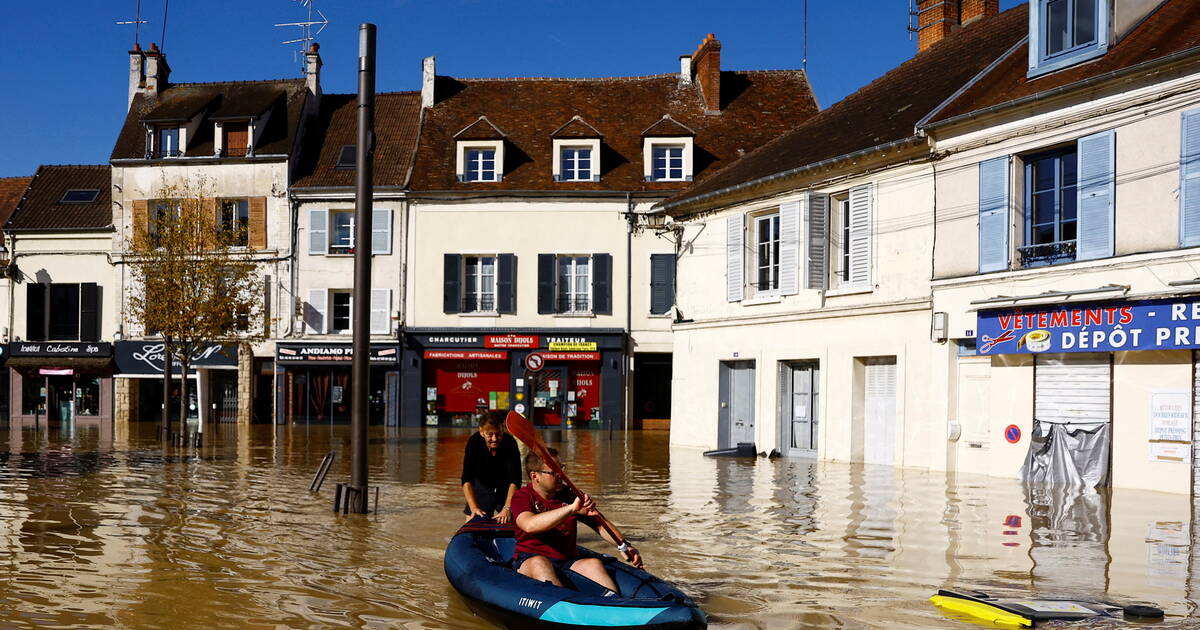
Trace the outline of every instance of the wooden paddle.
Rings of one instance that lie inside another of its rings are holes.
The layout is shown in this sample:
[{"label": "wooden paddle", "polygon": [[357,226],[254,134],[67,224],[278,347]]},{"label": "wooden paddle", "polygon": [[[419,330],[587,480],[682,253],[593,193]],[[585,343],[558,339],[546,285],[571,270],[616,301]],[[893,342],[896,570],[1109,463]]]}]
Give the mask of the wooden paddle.
[{"label": "wooden paddle", "polygon": [[[529,420],[519,412],[509,410],[506,418],[507,430],[541,458],[553,473],[577,496],[581,498],[585,495],[570,479],[564,472],[556,458],[549,453],[548,449]],[[619,545],[626,543],[606,518],[596,510],[595,518],[599,526],[608,533],[613,540]]]}]

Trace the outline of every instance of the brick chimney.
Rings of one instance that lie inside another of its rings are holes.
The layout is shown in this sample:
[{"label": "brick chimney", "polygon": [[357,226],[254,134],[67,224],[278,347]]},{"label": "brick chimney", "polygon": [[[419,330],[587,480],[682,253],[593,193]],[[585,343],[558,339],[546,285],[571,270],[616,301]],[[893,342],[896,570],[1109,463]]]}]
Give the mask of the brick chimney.
[{"label": "brick chimney", "polygon": [[131,107],[132,101],[136,95],[144,89],[145,77],[145,53],[136,42],[134,48],[129,51],[130,61],[128,95],[127,109]]},{"label": "brick chimney", "polygon": [[917,26],[918,36],[918,53],[922,52],[946,37],[955,29],[961,25],[960,12],[961,5],[965,0],[918,0],[917,6],[918,14]]},{"label": "brick chimney", "polygon": [[961,24],[966,25],[978,19],[986,17],[994,16],[999,14],[999,0],[962,0],[961,11]]},{"label": "brick chimney", "polygon": [[143,92],[150,98],[155,99],[168,84],[170,69],[164,54],[160,51],[155,43],[151,43],[149,49],[145,53],[145,84]]},{"label": "brick chimney", "polygon": [[305,52],[305,70],[306,84],[308,89],[313,96],[321,96],[320,71],[323,64],[318,51],[320,47],[319,43],[313,42],[310,47],[309,51]]},{"label": "brick chimney", "polygon": [[704,101],[706,113],[711,114],[720,113],[720,58],[721,44],[711,32],[701,43],[691,57],[691,72],[699,84]]}]

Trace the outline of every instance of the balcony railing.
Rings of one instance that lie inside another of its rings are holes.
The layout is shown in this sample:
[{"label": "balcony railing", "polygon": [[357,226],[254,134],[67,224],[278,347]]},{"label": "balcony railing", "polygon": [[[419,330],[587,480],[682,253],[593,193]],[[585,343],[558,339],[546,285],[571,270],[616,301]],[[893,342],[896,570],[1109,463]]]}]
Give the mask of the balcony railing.
[{"label": "balcony railing", "polygon": [[575,297],[559,297],[557,304],[557,312],[562,313],[587,313],[591,311],[591,306],[589,296],[577,296]]},{"label": "balcony railing", "polygon": [[1076,250],[1076,240],[1067,240],[1020,247],[1018,249],[1023,267],[1050,264],[1058,262],[1069,262],[1075,260]]},{"label": "balcony railing", "polygon": [[463,307],[463,312],[469,313],[476,312],[481,312],[488,313],[496,311],[496,304],[495,297],[490,295],[484,296],[465,296]]}]

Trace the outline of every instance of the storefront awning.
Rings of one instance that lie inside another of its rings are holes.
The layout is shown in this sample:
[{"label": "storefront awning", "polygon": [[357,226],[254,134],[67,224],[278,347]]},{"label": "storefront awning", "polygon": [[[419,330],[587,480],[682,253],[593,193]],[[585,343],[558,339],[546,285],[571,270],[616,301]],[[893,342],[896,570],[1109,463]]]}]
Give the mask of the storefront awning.
[{"label": "storefront awning", "polygon": [[84,369],[101,369],[111,366],[112,362],[111,357],[59,357],[37,356],[19,356],[8,358],[7,365],[11,367],[54,367]]}]

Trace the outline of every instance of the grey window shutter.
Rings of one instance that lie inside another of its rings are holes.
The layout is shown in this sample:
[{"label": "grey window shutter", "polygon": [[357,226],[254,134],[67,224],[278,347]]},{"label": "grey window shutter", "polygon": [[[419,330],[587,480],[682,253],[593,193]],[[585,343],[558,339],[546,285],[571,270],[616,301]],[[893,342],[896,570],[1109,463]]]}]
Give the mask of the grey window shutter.
[{"label": "grey window shutter", "polygon": [[44,341],[46,328],[46,295],[47,285],[42,283],[31,283],[27,285],[26,310],[26,341]]},{"label": "grey window shutter", "polygon": [[828,241],[829,195],[819,193],[809,193],[806,198],[807,206],[806,218],[807,224],[807,264],[806,271],[807,275],[806,288],[821,290],[827,288],[828,274]]},{"label": "grey window shutter", "polygon": [[538,254],[538,314],[552,314],[556,312],[555,305],[555,254]]},{"label": "grey window shutter", "polygon": [[1007,269],[1009,265],[1009,227],[1010,159],[1006,156],[985,161],[979,163],[979,225],[978,229],[979,247],[979,272],[984,273]]},{"label": "grey window shutter", "polygon": [[1115,143],[1115,131],[1109,130],[1078,139],[1078,225],[1077,260],[1085,260],[1111,257],[1114,252]]},{"label": "grey window shutter", "polygon": [[742,300],[744,295],[744,226],[745,216],[739,213],[727,218],[727,302],[738,302]]},{"label": "grey window shutter", "polygon": [[372,214],[372,231],[371,254],[392,254],[392,221],[393,211],[390,209],[373,209]]},{"label": "grey window shutter", "polygon": [[100,302],[100,289],[96,283],[80,283],[80,318],[79,337],[80,341],[100,341],[100,320],[99,316]]},{"label": "grey window shutter", "polygon": [[650,264],[651,276],[650,286],[651,290],[650,303],[650,315],[661,315],[669,312],[674,303],[675,254],[651,254]]},{"label": "grey window shutter", "polygon": [[612,314],[612,256],[608,254],[593,254],[592,259],[592,313],[607,315]]},{"label": "grey window shutter", "polygon": [[384,288],[372,288],[370,296],[370,334],[388,334],[390,331],[390,318],[389,314],[391,302],[391,290]]},{"label": "grey window shutter", "polygon": [[457,254],[444,254],[444,285],[443,312],[449,314],[457,313],[461,311],[462,297],[461,281],[462,277],[462,256]]},{"label": "grey window shutter", "polygon": [[846,245],[849,249],[849,285],[856,287],[869,287],[871,283],[871,246],[872,204],[872,184],[867,184],[850,189],[849,195],[850,211],[849,241]]},{"label": "grey window shutter", "polygon": [[779,286],[781,295],[793,295],[799,292],[799,267],[798,263],[800,246],[800,205],[799,201],[786,202],[780,206],[780,255]]},{"label": "grey window shutter", "polygon": [[510,254],[498,254],[497,293],[497,312],[504,314],[512,314],[516,312],[516,255]]},{"label": "grey window shutter", "polygon": [[328,215],[326,209],[309,209],[309,254],[322,255],[328,253]]},{"label": "grey window shutter", "polygon": [[1182,112],[1181,123],[1181,133],[1180,194],[1180,247],[1191,247],[1200,245],[1200,108]]},{"label": "grey window shutter", "polygon": [[321,287],[321,289],[309,289],[308,308],[305,309],[304,318],[306,326],[306,332],[312,334],[323,334],[327,332],[326,324],[327,320],[326,314],[327,310],[328,290]]}]

